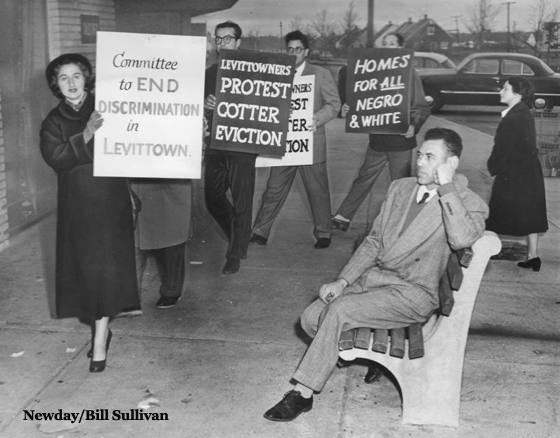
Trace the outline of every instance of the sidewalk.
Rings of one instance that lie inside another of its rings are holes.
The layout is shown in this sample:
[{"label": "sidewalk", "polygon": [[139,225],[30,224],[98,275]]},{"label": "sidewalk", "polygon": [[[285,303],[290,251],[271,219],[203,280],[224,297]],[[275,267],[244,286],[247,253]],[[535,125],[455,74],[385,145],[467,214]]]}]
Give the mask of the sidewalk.
[{"label": "sidewalk", "polygon": [[[365,204],[358,213],[348,233],[335,232],[330,249],[314,250],[311,215],[299,176],[266,246],[252,246],[237,275],[220,276],[226,244],[217,231],[217,227],[201,208],[195,210],[196,240],[189,245],[191,265],[188,292],[174,309],[155,310],[159,284],[154,266],[150,264],[142,293],[144,316],[116,320],[111,324],[114,335],[105,372],[89,374],[86,355],[90,340],[89,329],[74,319],[56,320],[49,315],[53,305],[54,217],[12,239],[10,248],[0,253],[0,437],[175,437],[342,438],[453,437],[492,438],[560,436],[558,417],[560,327],[558,323],[560,246],[560,179],[546,178],[550,230],[541,239],[542,272],[519,270],[513,261],[491,261],[482,284],[471,325],[464,366],[460,429],[402,426],[398,389],[385,377],[371,386],[362,382],[367,367],[361,363],[335,370],[324,391],[316,396],[313,409],[290,423],[272,423],[261,417],[290,387],[289,380],[307,346],[297,323],[301,312],[316,296],[320,285],[333,279],[350,255],[355,241],[365,226]],[[328,125],[332,212],[338,207],[349,188],[361,162],[366,145],[365,135],[345,134],[342,120],[336,119]],[[460,170],[468,176],[471,188],[488,200],[491,184],[485,164],[493,142],[490,136],[433,116],[424,127],[445,126],[458,130],[466,144]],[[74,413],[97,409],[109,409],[109,420],[84,420],[80,423],[25,420],[24,411]],[[152,396],[159,404],[144,412],[169,415],[168,421],[111,420],[114,411],[128,412]],[[258,169],[255,209],[259,206],[268,170]]]}]

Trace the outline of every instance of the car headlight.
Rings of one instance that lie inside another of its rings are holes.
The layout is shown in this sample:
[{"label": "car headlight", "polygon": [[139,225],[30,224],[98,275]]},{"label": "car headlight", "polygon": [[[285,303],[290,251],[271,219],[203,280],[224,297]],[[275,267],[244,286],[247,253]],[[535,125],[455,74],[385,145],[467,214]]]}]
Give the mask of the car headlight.
[{"label": "car headlight", "polygon": [[540,110],[545,109],[547,105],[547,101],[546,99],[541,97],[538,97],[533,100],[533,107],[538,110]]}]

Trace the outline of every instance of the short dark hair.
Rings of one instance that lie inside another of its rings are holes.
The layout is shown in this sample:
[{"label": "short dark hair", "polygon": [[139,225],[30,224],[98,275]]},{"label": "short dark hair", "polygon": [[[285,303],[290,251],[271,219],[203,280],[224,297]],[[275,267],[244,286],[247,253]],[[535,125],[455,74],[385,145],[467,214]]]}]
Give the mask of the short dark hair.
[{"label": "short dark hair", "polygon": [[299,30],[295,30],[285,35],[285,43],[287,46],[289,42],[297,40],[301,41],[305,49],[309,49],[310,45],[308,37],[300,31]]},{"label": "short dark hair", "polygon": [[428,130],[424,137],[424,141],[435,140],[442,140],[448,151],[452,156],[460,157],[463,148],[462,139],[458,133],[453,130],[444,128],[437,127]]},{"label": "short dark hair", "polygon": [[405,43],[405,39],[402,34],[396,33],[387,33],[383,38],[383,39],[387,37],[388,36],[394,36],[398,39],[397,40],[399,47],[404,47]]},{"label": "short dark hair", "polygon": [[511,86],[514,93],[521,95],[521,100],[528,103],[533,96],[534,90],[533,86],[530,81],[520,76],[510,76],[504,80],[502,86],[507,82]]},{"label": "short dark hair", "polygon": [[240,26],[236,23],[228,20],[228,21],[223,22],[218,24],[215,29],[215,33],[216,33],[218,29],[226,28],[230,28],[234,30],[235,37],[236,39],[240,39],[242,35],[242,30]]},{"label": "short dark hair", "polygon": [[50,62],[47,67],[45,73],[48,85],[54,96],[60,99],[64,98],[62,93],[58,84],[58,74],[62,66],[70,64],[74,64],[78,66],[84,75],[85,81],[85,85],[84,87],[85,91],[90,91],[94,89],[95,81],[90,61],[84,56],[77,53],[67,53],[59,56]]}]

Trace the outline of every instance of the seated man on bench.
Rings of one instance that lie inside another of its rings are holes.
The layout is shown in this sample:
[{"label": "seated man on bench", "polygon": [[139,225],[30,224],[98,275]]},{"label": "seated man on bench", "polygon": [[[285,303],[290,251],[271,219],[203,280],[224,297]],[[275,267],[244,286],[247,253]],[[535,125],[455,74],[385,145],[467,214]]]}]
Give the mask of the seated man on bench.
[{"label": "seated man on bench", "polygon": [[271,421],[290,421],[312,408],[314,391],[320,392],[337,364],[339,339],[342,332],[360,327],[383,329],[394,329],[425,322],[438,307],[438,285],[444,271],[451,251],[472,246],[483,234],[489,209],[484,201],[467,187],[466,177],[456,173],[462,148],[462,139],[454,130],[435,128],[427,131],[417,158],[417,177],[405,178],[392,182],[381,211],[369,234],[352,256],[335,281],[322,286],[317,300],[306,309],[301,318],[301,326],[313,339],[293,377],[297,383],[293,389],[286,393],[282,400],[263,415]]}]

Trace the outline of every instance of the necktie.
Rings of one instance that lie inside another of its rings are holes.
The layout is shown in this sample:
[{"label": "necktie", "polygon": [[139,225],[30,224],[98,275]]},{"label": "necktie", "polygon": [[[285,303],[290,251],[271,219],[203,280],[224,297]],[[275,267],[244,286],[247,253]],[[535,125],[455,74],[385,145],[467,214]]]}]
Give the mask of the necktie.
[{"label": "necktie", "polygon": [[429,196],[429,194],[430,193],[426,192],[418,203],[418,204],[422,204],[425,203]]}]

